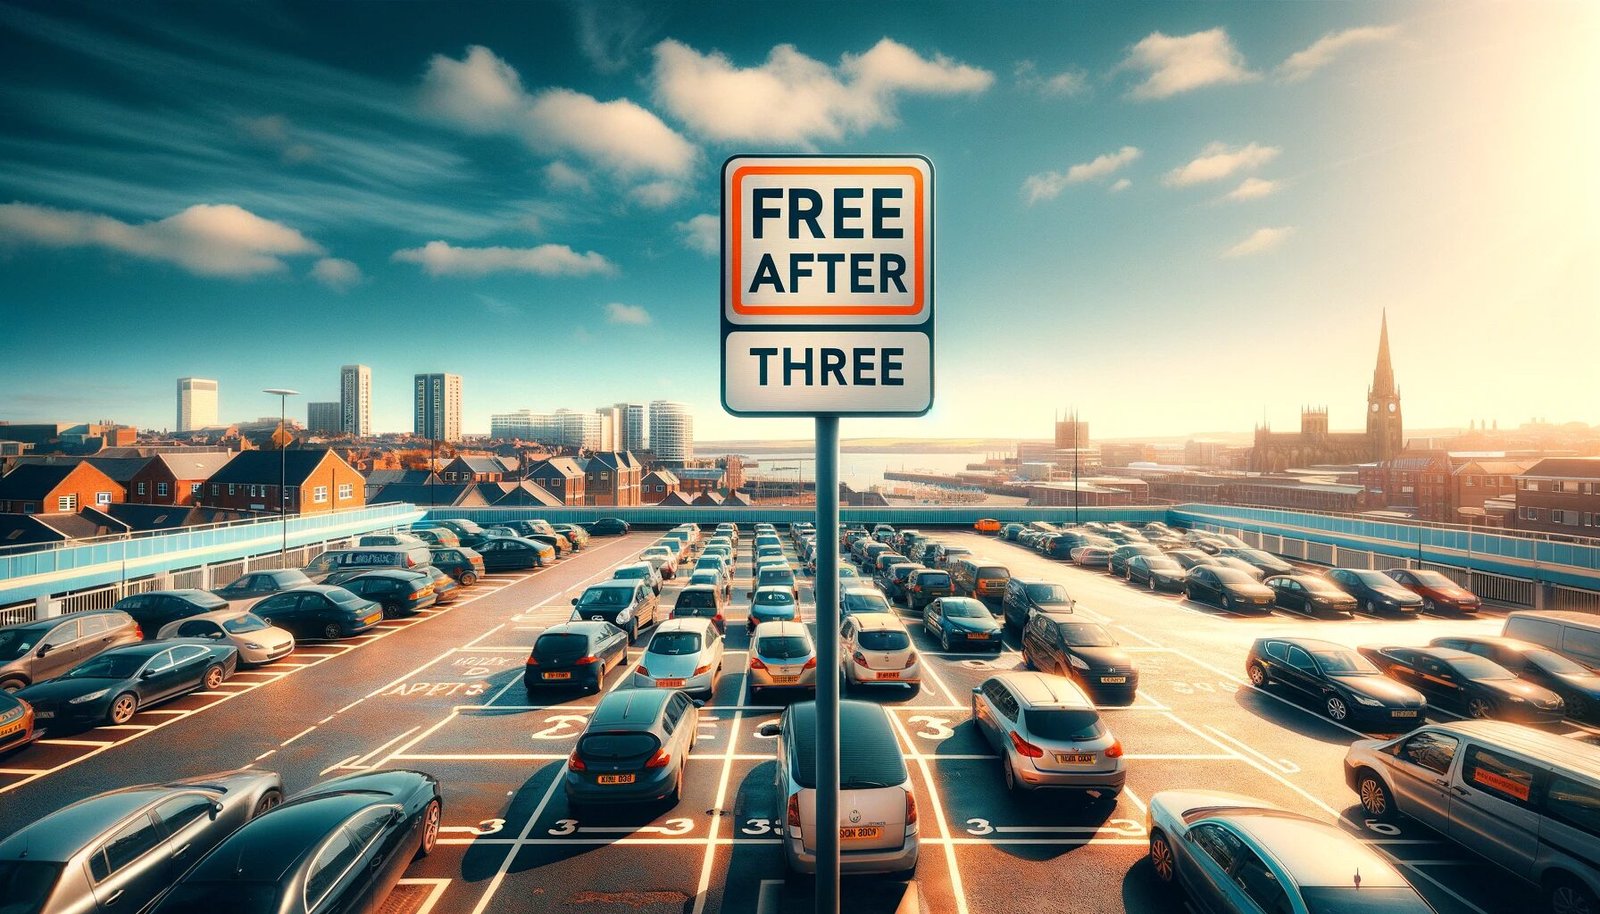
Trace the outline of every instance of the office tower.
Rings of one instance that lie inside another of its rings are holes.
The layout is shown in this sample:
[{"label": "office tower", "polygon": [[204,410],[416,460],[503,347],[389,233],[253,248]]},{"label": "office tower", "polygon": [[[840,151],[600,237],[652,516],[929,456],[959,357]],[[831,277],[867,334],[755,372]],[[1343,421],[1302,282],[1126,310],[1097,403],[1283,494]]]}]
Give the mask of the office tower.
[{"label": "office tower", "polygon": [[342,366],[340,392],[340,423],[343,434],[355,437],[369,437],[371,433],[371,370],[368,366],[356,364]]},{"label": "office tower", "polygon": [[623,412],[621,408],[613,406],[597,408],[596,412],[601,419],[599,450],[607,452],[623,450],[622,443],[622,424]]},{"label": "office tower", "polygon": [[445,373],[417,374],[414,378],[414,434],[419,437],[448,442],[460,441],[461,435],[462,382],[460,375]]},{"label": "office tower", "polygon": [[693,458],[693,418],[688,405],[680,402],[657,400],[649,404],[649,441],[651,449],[658,461],[671,465],[682,465]]},{"label": "office tower", "polygon": [[216,426],[218,422],[218,382],[214,380],[189,377],[177,379],[177,430],[181,432]]},{"label": "office tower", "polygon": [[625,451],[643,451],[649,447],[649,429],[647,408],[644,404],[634,403],[619,403],[615,406],[621,413],[621,432],[618,450]]},{"label": "office tower", "polygon": [[312,435],[325,436],[338,436],[345,433],[341,418],[341,402],[330,401],[326,402],[311,402],[307,403],[308,429]]}]

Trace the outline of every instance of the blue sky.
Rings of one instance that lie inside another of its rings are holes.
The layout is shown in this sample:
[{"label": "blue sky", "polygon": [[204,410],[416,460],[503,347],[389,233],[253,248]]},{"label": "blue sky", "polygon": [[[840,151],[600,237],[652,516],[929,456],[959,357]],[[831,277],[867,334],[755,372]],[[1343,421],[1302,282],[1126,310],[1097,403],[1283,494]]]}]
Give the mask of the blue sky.
[{"label": "blue sky", "polygon": [[182,374],[219,378],[225,419],[272,413],[265,386],[295,386],[310,400],[335,399],[341,363],[372,365],[377,429],[408,430],[410,375],[445,370],[464,375],[465,429],[486,432],[490,412],[669,398],[692,403],[701,438],[805,435],[804,421],[729,419],[718,406],[717,169],[728,154],[771,151],[924,153],[938,169],[938,404],[926,419],[847,422],[847,435],[1045,436],[1053,410],[1073,402],[1101,436],[1245,429],[1264,415],[1288,427],[1304,401],[1329,404],[1334,427],[1359,426],[1380,314],[1386,307],[1409,426],[1463,425],[1474,418],[1600,421],[1593,342],[1600,327],[1600,127],[1600,15],[1593,4],[671,4],[73,4],[0,4],[0,419],[77,421],[104,417],[159,428],[173,423],[173,380]]}]

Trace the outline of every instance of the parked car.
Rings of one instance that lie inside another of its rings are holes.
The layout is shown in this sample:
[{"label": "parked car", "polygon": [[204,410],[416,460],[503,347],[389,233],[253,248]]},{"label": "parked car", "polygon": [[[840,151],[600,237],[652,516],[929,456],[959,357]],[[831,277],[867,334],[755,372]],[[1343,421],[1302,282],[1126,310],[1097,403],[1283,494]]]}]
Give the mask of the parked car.
[{"label": "parked car", "polygon": [[1147,556],[1159,556],[1163,554],[1160,548],[1151,544],[1142,542],[1137,542],[1120,545],[1112,550],[1107,563],[1109,573],[1116,576],[1128,577],[1128,561],[1131,557],[1140,555]]},{"label": "parked car", "polygon": [[455,602],[462,595],[464,587],[435,565],[420,567],[419,572],[426,575],[434,591],[435,605],[448,605]]},{"label": "parked car", "polygon": [[908,578],[906,604],[910,610],[917,611],[935,599],[954,595],[954,588],[948,571],[924,567],[910,574]]},{"label": "parked car", "polygon": [[[868,701],[846,700],[839,702],[839,730],[849,735],[850,751],[840,754],[840,787],[851,800],[839,803],[839,845],[841,873],[887,873],[902,879],[913,878],[918,859],[918,820],[915,796],[895,732],[885,709]],[[793,703],[776,722],[760,726],[761,736],[776,737],[777,763],[774,768],[777,803],[774,820],[784,822],[781,841],[786,868],[799,873],[815,873],[818,823],[816,812],[816,769],[817,714],[815,701]]]},{"label": "parked car", "polygon": [[546,628],[538,636],[526,662],[523,677],[524,688],[531,695],[538,687],[576,687],[597,692],[604,692],[609,671],[627,665],[629,636],[623,630],[606,621],[569,621]]},{"label": "parked car", "polygon": [[544,544],[552,549],[554,557],[559,559],[571,553],[573,548],[571,542],[565,535],[557,533],[536,533],[522,533],[522,538],[535,542]]},{"label": "parked car", "polygon": [[367,534],[358,538],[356,545],[361,547],[376,546],[427,546],[431,545],[428,541],[416,535],[409,533],[379,533],[377,534]]},{"label": "parked car", "polygon": [[1600,794],[1600,750],[1592,743],[1497,720],[1431,724],[1393,740],[1358,740],[1349,747],[1344,764],[1346,782],[1358,796],[1364,816],[1384,821],[1407,816],[1474,853],[1470,866],[1481,856],[1518,880],[1509,887],[1523,898],[1518,910],[1559,913],[1595,911],[1600,897],[1600,875],[1591,820]]},{"label": "parked car", "polygon": [[906,556],[891,549],[887,551],[879,553],[872,566],[868,571],[872,582],[887,593],[889,569],[898,564],[906,563],[910,561]]},{"label": "parked car", "polygon": [[806,625],[793,621],[771,621],[762,623],[754,628],[750,642],[747,678],[749,696],[753,703],[772,690],[808,690],[814,692],[817,684],[817,667],[816,646]]},{"label": "parked car", "polygon": [[616,689],[602,696],[569,758],[564,775],[564,788],[569,811],[578,814],[600,805],[631,805],[662,801],[674,807],[681,797],[686,760],[694,745],[699,725],[699,705],[680,689]]},{"label": "parked car", "polygon": [[483,560],[485,572],[515,571],[542,567],[555,559],[554,548],[544,543],[521,537],[506,537],[487,540],[474,547]]},{"label": "parked car", "polygon": [[140,642],[144,635],[137,622],[126,613],[116,610],[92,610],[17,624],[0,628],[0,691],[15,692],[32,684],[52,679],[108,649]]},{"label": "parked car", "polygon": [[1130,704],[1135,697],[1139,681],[1139,673],[1131,655],[1120,646],[1108,628],[1100,623],[1035,613],[1023,629],[1022,648],[1024,663],[1032,669],[1055,673],[1074,681],[1090,693],[1114,703]]},{"label": "parked car", "polygon": [[893,612],[882,611],[847,615],[842,622],[840,632],[840,661],[844,691],[865,686],[893,685],[907,688],[913,697],[920,691],[920,660],[904,623]]},{"label": "parked car", "polygon": [[1250,548],[1229,547],[1221,550],[1218,556],[1237,559],[1257,568],[1262,575],[1274,575],[1291,574],[1296,570],[1291,564],[1263,550]]},{"label": "parked car", "polygon": [[1010,570],[1004,565],[992,560],[968,555],[951,562],[949,568],[956,595],[970,597],[983,601],[999,602],[1003,599],[1010,576]]},{"label": "parked car", "polygon": [[577,524],[563,523],[550,524],[554,532],[559,533],[567,537],[574,551],[580,551],[587,546],[590,538],[589,532]]},{"label": "parked car", "polygon": [[[469,536],[480,536],[483,532],[483,528],[471,520],[463,519],[441,519],[428,522],[426,529],[439,529],[448,530],[464,543]],[[417,532],[414,526],[413,532]]]},{"label": "parked car", "polygon": [[1382,912],[1386,914],[1433,914],[1434,910],[1378,850],[1336,825],[1291,812],[1261,800],[1218,791],[1183,789],[1156,792],[1148,802],[1149,861],[1156,878],[1163,884],[1181,886],[1197,908],[1210,912],[1246,914],[1261,912]]},{"label": "parked car", "polygon": [[299,589],[270,596],[251,607],[252,611],[263,620],[289,630],[300,636],[334,640],[359,635],[383,620],[383,610],[377,603],[337,586],[327,585],[308,585]]},{"label": "parked car", "polygon": [[293,635],[284,629],[271,625],[248,609],[234,607],[223,609],[169,622],[157,634],[158,639],[204,639],[229,643],[238,650],[240,665],[255,666],[272,662],[290,654],[296,645]]},{"label": "parked car", "polygon": [[644,581],[613,580],[590,585],[579,598],[572,598],[574,609],[572,620],[607,621],[627,632],[629,644],[635,641],[640,630],[659,621],[659,599]]},{"label": "parked car", "polygon": [[236,830],[280,804],[284,787],[277,773],[251,768],[157,784],[126,787],[91,796],[34,819],[0,843],[0,909],[31,914],[74,914],[94,912],[142,911],[187,869]]},{"label": "parked car", "polygon": [[653,593],[659,595],[664,585],[662,578],[654,564],[648,561],[640,561],[619,566],[612,570],[612,580],[641,580],[649,584]]},{"label": "parked car", "polygon": [[1438,571],[1422,569],[1390,569],[1384,573],[1398,584],[1422,598],[1422,609],[1427,612],[1434,613],[1446,610],[1461,614],[1476,614],[1482,607],[1480,598]]},{"label": "parked car", "polygon": [[395,569],[337,572],[324,579],[324,583],[339,586],[358,596],[377,603],[382,609],[386,618],[395,618],[414,615],[436,602],[431,577],[418,571]]},{"label": "parked car", "polygon": [[1261,582],[1272,591],[1275,605],[1281,608],[1302,613],[1311,616],[1351,616],[1357,608],[1357,600],[1327,579],[1313,574],[1300,573],[1295,574],[1270,575]]},{"label": "parked car", "polygon": [[1176,562],[1187,571],[1197,565],[1210,564],[1214,561],[1214,556],[1196,549],[1177,549],[1166,552],[1166,557]]},{"label": "parked car", "polygon": [[471,587],[477,582],[486,569],[482,555],[473,548],[458,546],[439,546],[430,548],[431,565],[443,571],[457,581],[462,587]]},{"label": "parked car", "polygon": [[924,630],[938,639],[943,651],[950,652],[954,645],[975,646],[998,653],[1004,649],[1002,624],[979,600],[969,597],[943,597],[927,605],[923,611]]},{"label": "parked car", "polygon": [[1431,704],[1471,718],[1513,720],[1527,722],[1551,722],[1560,720],[1566,712],[1561,697],[1549,689],[1519,679],[1507,669],[1484,657],[1458,650],[1435,647],[1388,647],[1364,646],[1357,649],[1389,676],[1422,692]]},{"label": "parked car", "polygon": [[248,573],[242,575],[226,586],[212,591],[216,596],[228,601],[251,600],[314,583],[308,575],[299,569],[278,569]]},{"label": "parked car", "polygon": [[1423,608],[1422,598],[1403,587],[1382,572],[1362,569],[1347,569],[1335,568],[1324,573],[1327,578],[1355,599],[1359,607],[1372,616],[1381,612],[1399,615],[1417,614]]},{"label": "parked car", "polygon": [[1145,584],[1152,592],[1161,591],[1181,592],[1188,573],[1180,563],[1164,554],[1141,554],[1128,557],[1125,576],[1130,584]]},{"label": "parked car", "polygon": [[1110,557],[1115,547],[1089,544],[1083,544],[1072,549],[1070,555],[1073,562],[1081,567],[1092,568],[1104,568],[1109,566]]},{"label": "parked car", "polygon": [[1010,793],[1056,790],[1093,793],[1101,802],[1110,802],[1122,791],[1126,778],[1123,747],[1105,725],[1088,695],[1071,681],[1042,673],[1017,671],[996,674],[971,690],[972,717],[980,733],[999,755],[1002,780]]},{"label": "parked car", "polygon": [[1576,720],[1586,720],[1600,715],[1600,674],[1543,646],[1510,638],[1491,636],[1445,636],[1432,639],[1429,646],[1455,649],[1485,657],[1501,665],[1521,679],[1546,688],[1561,696],[1567,717]]},{"label": "parked car", "polygon": [[752,631],[760,624],[771,621],[799,621],[799,604],[792,591],[782,585],[759,588],[753,593],[747,620],[747,628]]},{"label": "parked car", "polygon": [[147,638],[155,638],[162,627],[171,621],[221,609],[229,605],[228,601],[207,591],[194,589],[160,590],[127,596],[116,602],[112,608],[125,613],[132,617]]},{"label": "parked car", "polygon": [[859,585],[845,586],[841,584],[840,593],[841,612],[846,615],[862,613],[894,613],[893,608],[882,593],[874,588]]},{"label": "parked car", "polygon": [[37,728],[33,708],[27,702],[17,698],[14,694],[8,691],[0,691],[0,757],[25,746],[39,738],[40,732]]},{"label": "parked car", "polygon": [[157,903],[149,914],[193,914],[197,912],[268,912],[302,914],[379,911],[413,860],[429,855],[436,847],[442,816],[442,800],[438,780],[422,772],[396,769],[357,773],[322,782],[236,830],[196,863]]},{"label": "parked car", "polygon": [[1277,683],[1303,698],[1308,698],[1331,720],[1354,727],[1385,732],[1408,729],[1425,721],[1427,698],[1417,689],[1382,674],[1380,669],[1360,653],[1342,645],[1317,639],[1286,637],[1256,638],[1247,654],[1246,672],[1251,684],[1261,689]]},{"label": "parked car", "polygon": [[643,562],[649,564],[655,573],[655,577],[660,580],[676,579],[677,556],[671,549],[664,547],[651,547],[641,551],[639,558]]},{"label": "parked car", "polygon": [[1002,525],[998,519],[990,518],[984,518],[977,521],[974,525],[974,529],[980,534],[995,535],[1001,531]]},{"label": "parked car", "polygon": [[591,535],[602,536],[612,536],[625,535],[630,531],[631,527],[628,523],[618,518],[608,517],[598,519],[586,526]]},{"label": "parked car", "polygon": [[1010,578],[1001,605],[1003,622],[1021,630],[1034,613],[1057,614],[1071,614],[1074,610],[1074,601],[1063,584],[1039,580]]},{"label": "parked car", "polygon": [[1236,557],[1219,553],[1211,556],[1209,561],[1204,563],[1212,567],[1223,568],[1231,568],[1249,576],[1252,580],[1260,581],[1266,576],[1266,572],[1256,565]]},{"label": "parked car", "polygon": [[792,568],[786,564],[763,565],[755,575],[751,590],[747,592],[747,596],[753,596],[757,590],[769,587],[787,587],[793,596],[798,600],[799,593],[798,580]]},{"label": "parked car", "polygon": [[665,620],[656,628],[633,674],[633,686],[644,688],[679,689],[709,698],[714,692],[723,668],[724,639],[712,620],[699,618],[680,618]]},{"label": "parked car", "polygon": [[1591,613],[1576,611],[1517,611],[1509,613],[1502,631],[1503,636],[1539,644],[1592,669],[1600,669],[1600,618]]},{"label": "parked car", "polygon": [[726,612],[730,605],[729,595],[723,587],[713,583],[696,583],[691,579],[690,584],[679,591],[674,605],[669,615],[671,619],[686,618],[705,618],[711,620],[719,632],[726,633]]},{"label": "parked car", "polygon": [[415,528],[410,532],[429,546],[452,547],[461,547],[460,537],[451,529],[440,527],[432,528]]},{"label": "parked car", "polygon": [[409,569],[430,564],[432,559],[430,547],[421,544],[412,546],[379,546],[329,550],[317,555],[301,569],[312,582],[323,583],[325,578],[334,572],[352,570],[373,570],[381,568]]},{"label": "parked car", "polygon": [[1184,586],[1184,595],[1191,600],[1213,604],[1229,611],[1251,609],[1270,614],[1274,599],[1274,592],[1247,573],[1237,569],[1212,565],[1197,565],[1189,570]]},{"label": "parked car", "polygon": [[22,689],[15,696],[33,707],[38,726],[49,731],[106,724],[119,725],[128,723],[139,710],[201,689],[215,690],[237,670],[239,652],[230,644],[199,640],[185,641],[155,641],[116,647],[103,652],[54,679]]}]

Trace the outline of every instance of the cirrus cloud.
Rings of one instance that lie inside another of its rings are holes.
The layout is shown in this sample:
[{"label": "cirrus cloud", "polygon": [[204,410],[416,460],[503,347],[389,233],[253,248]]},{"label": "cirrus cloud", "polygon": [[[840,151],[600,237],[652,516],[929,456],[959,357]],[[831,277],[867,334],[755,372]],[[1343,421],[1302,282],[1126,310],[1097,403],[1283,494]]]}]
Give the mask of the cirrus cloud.
[{"label": "cirrus cloud", "polygon": [[596,252],[579,253],[566,245],[550,243],[530,248],[493,247],[458,247],[441,240],[434,240],[421,247],[396,251],[391,257],[393,261],[419,264],[431,277],[454,276],[478,277],[497,272],[518,272],[550,277],[570,277],[614,274],[616,269],[607,258]]},{"label": "cirrus cloud", "polygon": [[1029,176],[1024,182],[1023,191],[1029,205],[1056,197],[1070,184],[1080,183],[1108,176],[1139,158],[1142,152],[1134,146],[1126,146],[1115,152],[1103,154],[1088,162],[1071,165],[1065,172],[1043,172]]},{"label": "cirrus cloud", "polygon": [[1258,229],[1244,239],[1223,252],[1223,257],[1234,258],[1252,255],[1270,250],[1280,245],[1295,231],[1290,225],[1281,227],[1267,227]]},{"label": "cirrus cloud", "polygon": [[1260,75],[1249,70],[1242,55],[1233,45],[1225,30],[1220,27],[1181,36],[1170,36],[1156,31],[1132,46],[1119,68],[1145,72],[1145,79],[1129,91],[1132,98],[1139,99],[1162,99],[1209,85],[1241,83],[1257,79]]},{"label": "cirrus cloud", "polygon": [[1168,186],[1185,186],[1219,180],[1241,171],[1253,170],[1275,159],[1281,152],[1281,148],[1266,146],[1253,142],[1241,147],[1231,147],[1219,142],[1214,142],[1205,147],[1197,158],[1171,171],[1162,180]]},{"label": "cirrus cloud", "polygon": [[1291,55],[1279,66],[1278,72],[1286,81],[1299,81],[1333,62],[1335,58],[1348,49],[1358,46],[1385,42],[1395,39],[1401,33],[1398,25],[1360,27],[1327,33],[1306,48]]},{"label": "cirrus cloud", "polygon": [[1252,177],[1248,177],[1241,182],[1239,186],[1225,196],[1225,199],[1236,201],[1244,201],[1262,198],[1275,192],[1281,184],[1277,181]]}]

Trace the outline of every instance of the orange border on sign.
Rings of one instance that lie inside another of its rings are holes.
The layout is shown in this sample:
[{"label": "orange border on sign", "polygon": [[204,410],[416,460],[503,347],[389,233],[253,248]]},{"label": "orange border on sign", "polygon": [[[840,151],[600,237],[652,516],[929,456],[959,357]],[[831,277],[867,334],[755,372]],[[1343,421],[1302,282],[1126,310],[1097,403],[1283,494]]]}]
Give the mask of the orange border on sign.
[{"label": "orange border on sign", "polygon": [[[912,166],[771,166],[753,165],[736,168],[731,177],[733,196],[732,214],[734,231],[731,243],[732,263],[730,281],[732,288],[732,305],[735,313],[753,315],[915,315],[924,309],[926,272],[924,175],[921,170]],[[914,281],[913,302],[908,305],[849,306],[843,305],[745,305],[742,298],[742,185],[745,174],[799,174],[910,175],[913,179],[915,199],[914,214],[914,242],[918,261]]]}]

